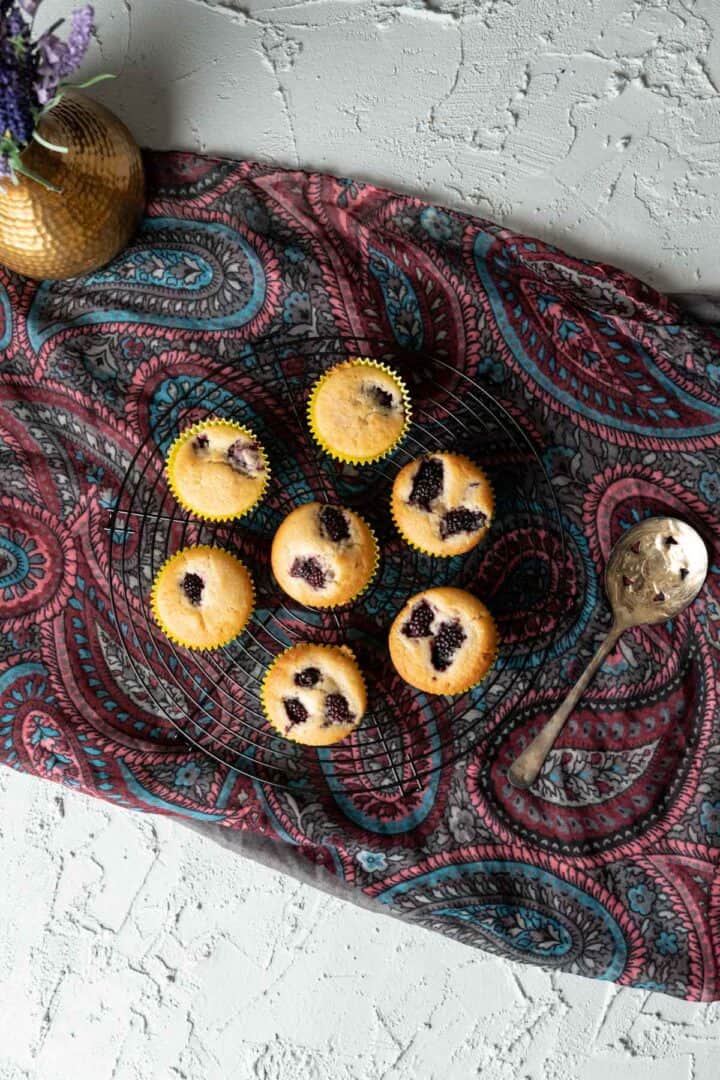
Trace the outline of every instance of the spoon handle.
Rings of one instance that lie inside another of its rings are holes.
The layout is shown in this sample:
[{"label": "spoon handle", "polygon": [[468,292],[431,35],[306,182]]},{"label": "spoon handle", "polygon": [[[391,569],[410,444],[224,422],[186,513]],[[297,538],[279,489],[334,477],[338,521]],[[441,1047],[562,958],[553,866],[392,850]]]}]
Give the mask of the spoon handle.
[{"label": "spoon handle", "polygon": [[538,734],[516,759],[508,772],[508,778],[516,788],[530,788],[540,773],[548,755],[576,704],[608,654],[613,648],[626,627],[614,623],[591,660],[563,701]]}]

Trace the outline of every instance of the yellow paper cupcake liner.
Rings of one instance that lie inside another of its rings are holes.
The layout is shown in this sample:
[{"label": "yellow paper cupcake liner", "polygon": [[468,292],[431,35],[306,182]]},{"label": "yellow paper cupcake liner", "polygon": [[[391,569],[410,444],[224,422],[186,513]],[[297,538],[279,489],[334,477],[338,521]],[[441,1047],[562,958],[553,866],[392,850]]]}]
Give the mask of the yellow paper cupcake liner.
[{"label": "yellow paper cupcake liner", "polygon": [[[182,507],[201,520],[216,522],[224,522],[238,519],[245,516],[257,506],[266,493],[270,478],[270,464],[263,445],[250,428],[236,421],[214,417],[206,420],[197,422],[184,430],[173,442],[167,455],[165,469],[168,485],[173,496]],[[264,468],[264,481],[253,501],[242,512],[223,515],[209,515],[196,507],[183,497],[176,485],[174,477],[174,468],[178,452],[191,438],[213,428],[227,428],[231,428],[253,440],[257,443]]]},{"label": "yellow paper cupcake liner", "polygon": [[[198,652],[210,652],[228,645],[243,633],[251,619],[255,609],[256,594],[252,574],[244,562],[238,557],[225,549],[203,544],[181,548],[165,561],[155,576],[151,592],[150,601],[151,610],[154,618],[161,631],[174,644]],[[170,629],[160,613],[157,603],[157,589],[162,576],[178,557],[190,550],[199,552],[204,551],[210,552],[220,550],[230,557],[245,570],[250,585],[250,604],[247,618],[241,627],[228,638],[206,645],[199,645],[187,642]]]},{"label": "yellow paper cupcake liner", "polygon": [[[458,454],[452,452],[455,457],[460,458],[482,472],[492,493],[493,505],[492,515],[483,537],[475,544],[464,552],[443,554],[429,550],[412,539],[403,529],[397,518],[391,489],[389,505],[390,516],[395,527],[402,540],[415,550],[424,555],[440,559],[462,557],[469,554],[485,541],[495,519],[496,496],[494,488],[483,468],[478,465],[465,455]],[[417,459],[429,455],[419,455]]]},{"label": "yellow paper cupcake liner", "polygon": [[[312,387],[307,405],[307,422],[313,438],[323,451],[336,460],[346,464],[359,465],[371,464],[383,459],[395,451],[408,433],[412,417],[412,401],[406,384],[397,372],[384,363],[369,357],[355,357],[341,362],[324,372]],[[341,454],[329,445],[318,431],[315,418],[314,407],[318,392],[329,377],[339,370],[348,367],[365,367],[377,369],[390,376],[396,383],[401,395],[404,411],[404,421],[402,429],[392,445],[379,454],[368,457],[358,457]]]},{"label": "yellow paper cupcake liner", "polygon": [[[317,644],[313,642],[297,642],[293,645],[289,646],[276,656],[267,668],[263,677],[259,697],[261,708],[268,722],[275,732],[284,738],[297,744],[313,748],[312,744],[304,743],[281,730],[271,716],[266,697],[266,690],[269,679],[273,670],[282,659],[291,651],[301,645],[308,644],[325,651],[333,652],[339,649],[351,657],[355,663],[357,671],[365,693],[367,709],[367,683],[353,650],[344,643],[338,646],[324,644]],[[356,730],[361,725],[366,713],[352,730]],[[343,741],[340,738],[337,742]]]}]

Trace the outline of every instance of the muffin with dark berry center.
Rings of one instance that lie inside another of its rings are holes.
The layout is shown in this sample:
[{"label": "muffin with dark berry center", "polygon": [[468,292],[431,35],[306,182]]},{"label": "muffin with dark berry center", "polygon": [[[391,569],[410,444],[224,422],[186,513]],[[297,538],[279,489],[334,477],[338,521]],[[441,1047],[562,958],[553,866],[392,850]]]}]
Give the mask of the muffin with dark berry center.
[{"label": "muffin with dark berry center", "polygon": [[181,434],[170,448],[166,466],[170,487],[179,503],[197,516],[207,520],[228,520],[246,514],[262,497],[269,479],[269,468],[264,450],[250,429],[229,420],[211,419],[195,425]]},{"label": "muffin with dark berry center", "polygon": [[345,646],[331,646],[303,643],[290,647],[276,659],[268,671],[263,683],[261,697],[264,710],[272,726],[286,738],[310,746],[326,746],[340,741],[357,728],[366,710],[367,700],[364,682],[353,653]]},{"label": "muffin with dark berry center", "polygon": [[383,364],[370,358],[356,357],[336,365],[324,374],[312,388],[308,406],[308,419],[311,432],[322,448],[338,460],[356,464],[363,464],[378,460],[395,448],[406,433],[410,419],[410,399],[404,383],[398,374]]},{"label": "muffin with dark berry center", "polygon": [[392,624],[389,636],[389,648],[392,661],[399,675],[412,686],[428,693],[451,695],[465,692],[483,679],[493,664],[497,652],[498,636],[494,621],[483,603],[467,591],[448,587],[439,587],[414,595],[405,605]]},{"label": "muffin with dark berry center", "polygon": [[494,509],[494,499],[491,486],[483,470],[464,456],[445,451],[425,455],[407,464],[397,475],[393,484],[391,500],[391,513],[401,534],[408,543],[426,553],[438,556],[455,556],[469,551],[483,540],[491,525]]},{"label": "muffin with dark berry center", "polygon": [[157,622],[168,637],[180,645],[201,650],[217,648],[230,642],[243,631],[252,613],[254,594],[252,580],[248,571],[240,560],[224,549],[201,545],[180,550],[165,563],[156,577],[152,593],[152,608]]},{"label": "muffin with dark berry center", "polygon": [[374,535],[364,520],[355,512],[343,507],[311,502],[296,508],[283,521],[273,539],[271,557],[273,572],[282,589],[295,600],[310,607],[327,608],[347,604],[366,588],[375,572],[377,564],[377,547]]}]

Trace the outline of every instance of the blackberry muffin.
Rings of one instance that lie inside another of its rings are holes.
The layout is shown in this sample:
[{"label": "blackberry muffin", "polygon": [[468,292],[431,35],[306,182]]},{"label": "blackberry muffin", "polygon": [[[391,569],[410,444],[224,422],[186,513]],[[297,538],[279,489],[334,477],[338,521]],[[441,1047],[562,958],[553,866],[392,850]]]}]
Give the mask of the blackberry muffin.
[{"label": "blackberry muffin", "polygon": [[219,548],[200,545],[180,550],[163,565],[155,579],[151,602],[154,615],[163,632],[176,643],[192,649],[203,650],[217,648],[228,643],[240,634],[247,624],[253,609],[254,593],[251,576],[241,561],[229,552]]},{"label": "blackberry muffin", "polygon": [[491,486],[483,470],[464,456],[445,451],[425,455],[407,464],[397,475],[393,484],[391,500],[391,513],[399,531],[407,542],[425,553],[437,556],[452,556],[466,553],[478,544],[487,534],[493,518],[494,498]]},{"label": "blackberry muffin", "polygon": [[470,593],[456,588],[440,587],[419,593],[409,599],[392,624],[389,636],[389,648],[392,661],[399,675],[412,686],[428,693],[450,695],[463,693],[479,683],[491,668],[497,652],[498,636],[494,622],[486,606]]},{"label": "blackberry muffin", "polygon": [[247,513],[262,497],[269,479],[269,468],[264,450],[250,429],[232,421],[217,419],[210,419],[194,425],[179,436],[171,446],[167,460],[167,475],[172,492],[183,507],[202,519],[218,521],[233,519]]},{"label": "blackberry muffin", "polygon": [[339,647],[301,643],[288,649],[277,658],[266,674],[262,689],[262,704],[269,721],[278,732],[290,740],[310,746],[324,746],[334,744],[347,736],[360,724],[367,705],[366,689],[361,673],[351,650],[344,646]]},{"label": "blackberry muffin", "polygon": [[352,358],[333,367],[320,378],[311,391],[308,407],[308,419],[311,432],[318,443],[331,456],[343,462],[363,464],[379,460],[397,446],[407,431],[411,412],[410,399],[404,382],[394,371],[377,361],[367,358]]},{"label": "blackberry muffin", "polygon": [[375,573],[378,558],[376,541],[371,529],[359,515],[343,507],[311,502],[298,507],[287,516],[278,529],[272,542],[271,559],[273,571],[281,588],[296,601],[314,608],[330,608],[348,603],[366,588]]}]

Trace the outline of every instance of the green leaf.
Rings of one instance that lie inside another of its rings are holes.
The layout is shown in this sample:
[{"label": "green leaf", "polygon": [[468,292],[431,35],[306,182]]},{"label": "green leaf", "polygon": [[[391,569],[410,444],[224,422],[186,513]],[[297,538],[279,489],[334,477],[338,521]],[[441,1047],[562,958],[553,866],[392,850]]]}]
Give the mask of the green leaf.
[{"label": "green leaf", "polygon": [[48,112],[52,109],[63,99],[64,93],[60,91],[45,105],[40,114],[41,116]]},{"label": "green leaf", "polygon": [[64,96],[67,89],[85,89],[105,80],[119,77],[113,73],[102,73],[91,78],[81,84],[63,83],[58,91],[51,101],[45,105],[40,115],[43,115],[57,106]]},{"label": "green leaf", "polygon": [[105,80],[117,78],[117,75],[113,73],[103,73],[95,76],[80,84],[63,83],[62,85],[64,89],[85,89]]},{"label": "green leaf", "polygon": [[32,135],[33,140],[49,150],[64,154],[68,154],[68,147],[57,145],[47,140],[36,131],[34,131]]},{"label": "green leaf", "polygon": [[20,159],[12,162],[12,167],[15,173],[19,173],[34,181],[47,190],[62,194],[62,190],[26,167]]}]

